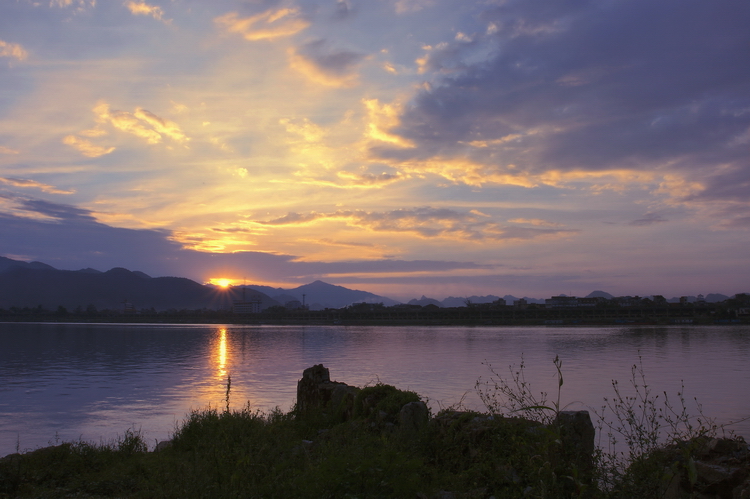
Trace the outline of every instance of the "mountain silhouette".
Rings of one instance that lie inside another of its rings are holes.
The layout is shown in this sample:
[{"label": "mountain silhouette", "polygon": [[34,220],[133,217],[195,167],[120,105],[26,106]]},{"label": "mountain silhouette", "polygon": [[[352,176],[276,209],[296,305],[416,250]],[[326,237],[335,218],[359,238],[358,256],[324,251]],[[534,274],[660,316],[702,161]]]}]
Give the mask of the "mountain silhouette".
[{"label": "mountain silhouette", "polygon": [[[224,289],[203,285],[186,278],[176,277],[161,277],[153,278],[142,272],[119,268],[114,268],[103,273],[89,268],[76,271],[59,270],[45,264],[20,262],[0,256],[0,308],[25,307],[33,308],[41,305],[43,309],[54,310],[61,306],[73,310],[79,307],[86,309],[91,306],[97,309],[122,310],[126,302],[138,309],[152,309],[160,310],[231,309],[233,302],[242,300],[242,291],[238,288]],[[259,292],[264,307],[279,304],[265,294]]]},{"label": "mountain silhouette", "polygon": [[[210,285],[204,285],[183,277],[152,277],[142,272],[118,267],[104,272],[89,268],[76,271],[60,270],[40,262],[27,263],[0,256],[0,308],[25,307],[34,308],[38,306],[48,310],[54,310],[61,306],[71,310],[88,308],[122,310],[127,302],[138,310],[153,308],[158,311],[173,309],[181,310],[210,309],[216,310],[231,309],[234,302],[243,300],[243,286],[234,286],[226,289]],[[303,293],[306,304],[314,304],[316,308],[341,308],[358,302],[383,303],[387,306],[400,303],[394,300],[367,292],[334,285],[318,281],[288,290],[248,284],[245,288],[261,299],[263,309],[293,300],[303,301]]]},{"label": "mountain silhouette", "polygon": [[[317,304],[316,308],[342,308],[355,303],[383,303],[386,307],[400,303],[392,299],[364,291],[350,289],[340,286],[329,284],[319,280],[313,282],[291,289],[282,290],[284,295],[292,296],[301,302],[303,301],[303,293],[305,304]],[[270,295],[275,299],[276,295]]]}]

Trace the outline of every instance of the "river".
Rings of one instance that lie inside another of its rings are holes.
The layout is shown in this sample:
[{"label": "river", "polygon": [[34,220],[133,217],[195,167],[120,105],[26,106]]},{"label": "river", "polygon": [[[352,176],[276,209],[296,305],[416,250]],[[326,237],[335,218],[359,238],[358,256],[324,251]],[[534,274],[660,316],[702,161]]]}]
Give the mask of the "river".
[{"label": "river", "polygon": [[[112,442],[131,428],[141,432],[151,446],[168,438],[191,410],[226,407],[227,380],[231,375],[230,408],[290,409],[296,397],[296,384],[304,369],[320,362],[330,369],[331,379],[359,386],[381,382],[417,392],[426,397],[433,411],[460,404],[470,409],[483,409],[475,388],[477,380],[487,380],[491,367],[504,376],[524,361],[526,380],[535,394],[546,390],[554,400],[558,394],[554,356],[561,358],[564,383],[561,390],[561,404],[570,409],[600,409],[604,398],[613,396],[612,379],[628,392],[632,365],[641,364],[653,395],[665,392],[675,401],[683,383],[689,412],[697,414],[696,397],[705,414],[724,424],[750,415],[750,326],[589,327],[411,327],[153,325],[0,323],[0,456],[65,441]],[[736,433],[750,438],[750,421],[731,426]]]}]

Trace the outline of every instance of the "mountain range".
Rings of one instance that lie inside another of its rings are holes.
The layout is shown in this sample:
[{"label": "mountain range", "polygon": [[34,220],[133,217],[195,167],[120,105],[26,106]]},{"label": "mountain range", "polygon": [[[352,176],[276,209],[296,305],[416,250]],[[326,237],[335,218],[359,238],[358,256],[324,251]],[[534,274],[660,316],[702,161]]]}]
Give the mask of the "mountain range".
[{"label": "mountain range", "polygon": [[[228,309],[243,297],[243,286],[234,286],[226,289],[211,285],[204,285],[183,277],[152,277],[142,272],[119,268],[114,268],[104,272],[89,268],[74,271],[60,270],[41,262],[25,262],[0,256],[0,308],[22,307],[41,307],[50,311],[62,306],[69,310],[93,308],[99,309],[121,309],[128,303],[138,309],[151,309],[160,310]],[[295,301],[304,302],[312,311],[327,308],[342,308],[355,303],[382,303],[386,306],[398,305],[399,301],[367,292],[330,284],[319,281],[289,289],[250,284],[246,288],[261,298],[263,309]],[[441,307],[460,307],[472,303],[492,303],[500,298],[494,295],[485,296],[449,297],[440,301],[426,296],[408,301],[410,305],[435,305]],[[705,297],[708,302],[723,301],[730,297],[719,294],[710,294]],[[594,291],[587,296],[610,299],[614,296],[602,291]],[[544,299],[524,297],[528,303],[544,303]],[[503,297],[508,305],[519,299],[511,295]],[[679,301],[678,297],[668,301]]]}]

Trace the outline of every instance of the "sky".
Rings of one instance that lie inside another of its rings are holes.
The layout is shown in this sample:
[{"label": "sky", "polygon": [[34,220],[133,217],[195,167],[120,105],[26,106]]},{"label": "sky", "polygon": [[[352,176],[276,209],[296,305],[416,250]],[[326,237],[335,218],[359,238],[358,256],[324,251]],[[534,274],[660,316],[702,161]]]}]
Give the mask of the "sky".
[{"label": "sky", "polygon": [[184,276],[203,283],[220,279],[290,288],[318,280],[400,299],[494,294],[539,297],[604,290],[614,295],[684,295],[750,292],[750,2],[744,0],[178,0],[3,0],[0,4],[0,255],[24,261],[41,261],[61,269],[125,267],[155,276]]}]

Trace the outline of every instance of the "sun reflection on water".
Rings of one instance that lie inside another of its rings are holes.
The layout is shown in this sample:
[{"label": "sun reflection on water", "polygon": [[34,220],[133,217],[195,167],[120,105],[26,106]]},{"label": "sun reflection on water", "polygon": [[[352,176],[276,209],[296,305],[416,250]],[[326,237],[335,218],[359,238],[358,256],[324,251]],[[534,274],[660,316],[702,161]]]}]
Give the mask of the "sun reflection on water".
[{"label": "sun reflection on water", "polygon": [[224,378],[227,374],[226,366],[227,364],[227,329],[222,327],[219,331],[219,339],[217,347],[216,358],[216,362],[217,378]]}]

